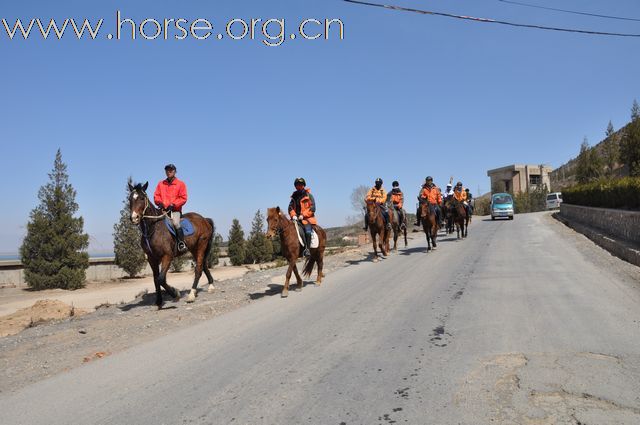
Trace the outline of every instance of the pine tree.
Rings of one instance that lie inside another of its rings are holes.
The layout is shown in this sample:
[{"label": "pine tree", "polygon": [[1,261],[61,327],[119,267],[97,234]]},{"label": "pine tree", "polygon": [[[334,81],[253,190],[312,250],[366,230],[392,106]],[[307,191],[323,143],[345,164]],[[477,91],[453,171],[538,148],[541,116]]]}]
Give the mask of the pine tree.
[{"label": "pine tree", "polygon": [[586,136],[581,144],[580,153],[577,159],[576,176],[578,183],[587,183],[597,179],[601,176],[602,166],[602,162],[594,149],[590,147]]},{"label": "pine tree", "polygon": [[49,183],[41,187],[38,194],[40,204],[31,211],[26,236],[20,249],[21,258],[25,272],[25,280],[30,287],[37,290],[51,288],[74,289],[84,287],[85,273],[89,265],[87,252],[89,236],[83,232],[83,217],[73,217],[78,210],[78,205],[75,201],[76,193],[69,181],[66,164],[62,160],[61,151],[57,150],[53,169],[49,175]]},{"label": "pine tree", "polygon": [[[120,219],[114,226],[114,232],[113,234],[114,242],[115,264],[122,268],[129,277],[135,277],[144,269],[146,262],[145,254],[140,245],[141,237],[141,233],[139,227],[131,223],[129,205],[129,185],[127,185],[127,195],[123,203],[123,207],[120,212]],[[127,182],[132,185],[132,180],[130,177]]]},{"label": "pine tree", "polygon": [[232,226],[229,232],[228,253],[232,265],[237,266],[244,264],[246,253],[245,242],[244,237],[244,233],[240,224],[237,219],[233,219]]},{"label": "pine tree", "polygon": [[628,166],[629,172],[630,175],[635,177],[640,176],[640,107],[635,100],[631,112],[632,122],[627,127],[622,139],[620,151],[622,162]]},{"label": "pine tree", "polygon": [[219,233],[215,233],[213,238],[212,245],[211,249],[207,258],[207,264],[209,268],[219,264],[219,261],[221,246],[223,242],[223,237]]},{"label": "pine tree", "polygon": [[619,154],[619,147],[614,128],[610,120],[606,132],[606,138],[602,145],[603,153],[603,159],[606,166],[608,175],[612,176],[616,163],[617,165]]},{"label": "pine tree", "polygon": [[264,230],[264,216],[262,215],[260,210],[258,210],[255,215],[252,224],[252,229],[247,244],[245,263],[261,263],[271,261],[273,257],[273,245],[266,237]]}]

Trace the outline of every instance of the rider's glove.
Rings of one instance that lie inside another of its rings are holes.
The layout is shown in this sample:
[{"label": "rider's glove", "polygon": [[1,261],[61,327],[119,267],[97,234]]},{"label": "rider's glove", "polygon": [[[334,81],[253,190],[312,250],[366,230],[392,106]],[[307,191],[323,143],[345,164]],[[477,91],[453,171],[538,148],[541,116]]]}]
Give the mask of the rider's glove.
[{"label": "rider's glove", "polygon": [[164,208],[164,207],[163,203],[159,202],[157,205],[159,209],[160,208],[162,211]]},{"label": "rider's glove", "polygon": [[304,219],[303,215],[299,215],[298,218],[298,220],[302,221]]},{"label": "rider's glove", "polygon": [[298,217],[297,216],[293,216],[292,219],[294,221],[298,221]]},{"label": "rider's glove", "polygon": [[175,207],[174,206],[172,203],[167,209],[168,211],[173,212]]}]

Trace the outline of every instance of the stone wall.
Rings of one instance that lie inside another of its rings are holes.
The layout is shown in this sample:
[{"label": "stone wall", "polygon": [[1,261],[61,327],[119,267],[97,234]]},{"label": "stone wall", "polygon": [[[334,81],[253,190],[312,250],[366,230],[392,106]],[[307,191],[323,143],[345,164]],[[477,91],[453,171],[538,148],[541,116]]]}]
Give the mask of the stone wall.
[{"label": "stone wall", "polygon": [[633,264],[640,266],[640,211],[631,211],[580,206],[563,203],[560,208],[559,219],[577,231],[583,234],[613,254]]}]

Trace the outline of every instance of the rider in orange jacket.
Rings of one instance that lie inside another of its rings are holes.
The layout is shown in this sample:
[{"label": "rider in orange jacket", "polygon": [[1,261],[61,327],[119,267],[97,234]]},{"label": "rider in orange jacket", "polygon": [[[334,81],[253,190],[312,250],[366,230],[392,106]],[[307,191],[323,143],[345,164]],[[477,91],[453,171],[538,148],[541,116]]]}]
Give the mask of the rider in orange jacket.
[{"label": "rider in orange jacket", "polygon": [[310,256],[311,239],[313,230],[311,225],[316,225],[317,221],[315,216],[316,206],[314,198],[310,191],[306,186],[306,182],[304,178],[300,177],[295,179],[294,184],[296,189],[291,196],[291,200],[289,206],[288,211],[292,220],[297,221],[304,226],[305,234],[305,248],[303,254],[306,257]]},{"label": "rider in orange jacket", "polygon": [[[387,198],[387,194],[384,188],[382,187],[383,181],[381,178],[377,178],[375,182],[375,186],[369,189],[365,197],[365,203],[374,203],[378,205],[381,210],[387,229],[390,230],[391,226],[389,218],[389,213],[386,204]],[[369,223],[369,218],[368,213],[365,213],[365,219],[364,230],[367,231]]]},{"label": "rider in orange jacket", "polygon": [[187,201],[187,191],[185,183],[176,177],[176,168],[174,164],[169,164],[165,166],[165,171],[167,178],[159,182],[154,193],[154,202],[159,208],[168,214],[176,231],[177,247],[179,252],[183,252],[188,249],[184,241],[184,233],[180,222],[182,214],[182,208]]},{"label": "rider in orange jacket", "polygon": [[440,220],[440,206],[442,203],[442,195],[439,188],[433,183],[433,178],[429,176],[425,178],[425,182],[422,187],[418,199],[419,203],[416,215],[417,217],[417,221],[415,225],[419,226],[421,222],[421,205],[427,203],[435,206],[436,217],[439,224]]},{"label": "rider in orange jacket", "polygon": [[402,191],[399,187],[399,182],[395,180],[392,184],[392,189],[389,193],[387,199],[387,203],[391,202],[391,204],[398,215],[398,219],[400,224],[400,228],[406,227],[406,216],[405,212],[403,208],[404,200],[404,196]]}]

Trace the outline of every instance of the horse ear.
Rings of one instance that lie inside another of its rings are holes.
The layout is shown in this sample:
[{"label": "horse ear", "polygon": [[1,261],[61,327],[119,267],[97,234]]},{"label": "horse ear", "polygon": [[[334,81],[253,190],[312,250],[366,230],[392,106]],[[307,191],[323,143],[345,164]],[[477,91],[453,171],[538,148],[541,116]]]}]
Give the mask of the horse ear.
[{"label": "horse ear", "polygon": [[142,188],[143,191],[146,191],[148,187],[148,181],[146,182],[145,183]]},{"label": "horse ear", "polygon": [[130,183],[132,182],[128,182],[128,187],[131,193],[132,192],[134,191],[134,186]]}]

